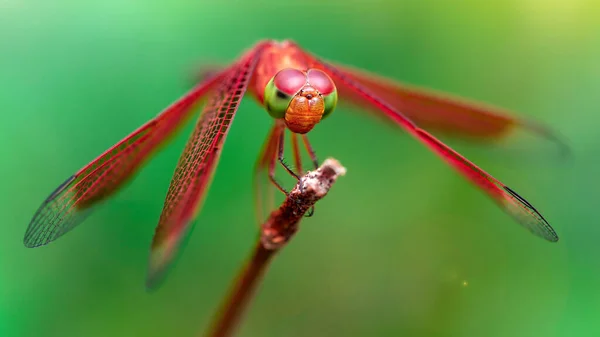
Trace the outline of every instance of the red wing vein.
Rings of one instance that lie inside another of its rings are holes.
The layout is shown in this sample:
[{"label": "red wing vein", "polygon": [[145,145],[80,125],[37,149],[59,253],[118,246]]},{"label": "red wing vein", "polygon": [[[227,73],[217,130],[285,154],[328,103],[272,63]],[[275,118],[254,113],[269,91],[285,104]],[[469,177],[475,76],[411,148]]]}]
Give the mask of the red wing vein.
[{"label": "red wing vein", "polygon": [[96,204],[116,191],[126,182],[160,145],[164,143],[183,123],[203,95],[209,90],[221,79],[222,75],[218,75],[200,84],[157,116],[108,150],[63,183],[44,201],[33,217],[25,234],[24,243],[27,247],[35,247],[47,244],[66,233],[82,222]]},{"label": "red wing vein", "polygon": [[158,225],[152,243],[148,280],[147,284],[150,288],[154,286],[163,278],[168,266],[177,252],[183,238],[191,232],[190,223],[200,208],[221,153],[222,146],[240,102],[246,90],[252,74],[260,55],[260,47],[245,56],[228,74],[202,112],[195,129],[182,154],[169,187]]},{"label": "red wing vein", "polygon": [[401,126],[417,139],[421,141],[477,186],[483,189],[495,200],[497,204],[523,226],[536,235],[553,242],[558,241],[558,237],[553,229],[540,213],[528,202],[512,190],[426,131],[420,128],[409,119],[391,105],[377,97],[352,77],[352,75],[339,70],[333,66],[315,59],[315,65],[326,70],[335,81],[350,92],[366,101]]}]

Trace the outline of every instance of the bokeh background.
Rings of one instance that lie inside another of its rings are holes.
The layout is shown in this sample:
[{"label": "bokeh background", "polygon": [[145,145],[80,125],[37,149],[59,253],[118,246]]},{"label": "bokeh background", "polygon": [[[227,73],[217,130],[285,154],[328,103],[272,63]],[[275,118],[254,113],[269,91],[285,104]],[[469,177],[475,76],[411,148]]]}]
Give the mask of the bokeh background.
[{"label": "bokeh background", "polygon": [[310,133],[319,157],[336,156],[349,171],[318,206],[314,217],[304,221],[297,238],[276,257],[239,332],[241,336],[600,336],[600,232],[598,210],[600,135],[600,4],[593,0],[429,1],[405,0],[335,1],[262,1],[0,0],[0,215],[0,336],[193,336],[201,333],[252,247],[256,236],[251,193],[252,166],[271,122],[267,114],[250,99],[244,101],[231,129],[209,196],[184,254],[162,288],[149,295],[144,286],[148,249],[173,170],[190,131],[191,124],[122,191],[81,226],[57,242],[37,250],[23,247],[22,234],[40,202],[64,179],[179,97],[191,86],[192,69],[203,62],[229,62],[261,38],[291,38],[318,55],[414,84],[422,85],[514,109],[522,116],[542,121],[564,134],[573,150],[572,160],[561,160],[534,150],[517,155],[510,150],[445,138],[474,161],[524,195],[544,213],[562,238],[554,245],[528,234],[477,190],[420,145],[395,128],[344,107]]}]

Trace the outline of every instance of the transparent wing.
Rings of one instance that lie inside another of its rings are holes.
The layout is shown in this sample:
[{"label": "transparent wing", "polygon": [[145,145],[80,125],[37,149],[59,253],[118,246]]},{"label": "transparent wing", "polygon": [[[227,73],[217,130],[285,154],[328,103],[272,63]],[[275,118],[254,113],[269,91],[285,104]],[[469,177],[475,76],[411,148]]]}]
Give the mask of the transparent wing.
[{"label": "transparent wing", "polygon": [[[553,242],[558,241],[558,237],[554,230],[539,212],[528,202],[511,189],[474,164],[426,131],[418,126],[394,106],[379,97],[350,73],[344,71],[313,57],[314,66],[327,72],[335,82],[340,92],[341,99],[350,99],[354,101],[358,101],[369,106],[393,121],[423,143],[474,184],[486,192],[501,208],[515,219],[520,224],[536,235]],[[342,96],[343,91],[347,96]]]},{"label": "transparent wing", "polygon": [[96,204],[116,192],[127,180],[133,176],[154,151],[167,141],[189,117],[206,93],[210,91],[222,78],[222,73],[217,73],[196,86],[188,93],[148,122],[115,145],[69,178],[54,191],[42,204],[34,215],[26,231],[24,238],[24,244],[28,247],[35,247],[44,245],[58,238],[68,232],[82,222]]},{"label": "transparent wing", "polygon": [[275,208],[275,187],[270,179],[269,174],[274,172],[277,159],[278,142],[282,132],[285,132],[285,126],[280,123],[275,123],[268,135],[266,139],[261,152],[255,165],[253,185],[255,197],[255,207],[257,222],[260,226]]},{"label": "transparent wing", "polygon": [[191,223],[201,206],[213,176],[214,170],[221,154],[222,145],[225,139],[240,102],[246,91],[262,49],[260,44],[241,59],[232,70],[230,70],[202,112],[195,129],[183,152],[172,179],[154,237],[151,248],[147,287],[152,289],[163,279],[184,238],[191,232]]}]

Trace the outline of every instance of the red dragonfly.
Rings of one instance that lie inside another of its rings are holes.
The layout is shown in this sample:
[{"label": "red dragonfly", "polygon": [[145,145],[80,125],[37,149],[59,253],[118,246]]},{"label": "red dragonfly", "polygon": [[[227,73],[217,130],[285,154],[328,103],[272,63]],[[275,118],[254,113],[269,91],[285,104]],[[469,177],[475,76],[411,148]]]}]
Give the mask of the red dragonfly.
[{"label": "red dragonfly", "polygon": [[[318,161],[306,135],[317,124],[331,115],[340,97],[392,121],[423,144],[488,195],[520,224],[536,235],[553,242],[558,240],[557,234],[540,213],[521,196],[426,131],[422,127],[480,139],[494,139],[504,137],[512,130],[519,128],[546,137],[553,137],[544,127],[512,117],[501,110],[483,106],[403,85],[375,75],[327,62],[306,51],[294,42],[265,40],[256,44],[231,65],[213,72],[177,101],[66,180],[43,203],[33,217],[24,236],[24,244],[28,247],[42,246],[60,237],[82,222],[96,204],[115,193],[179,128],[208,97],[194,130],[181,156],[170,185],[151,247],[147,284],[150,288],[163,278],[201,207],[219,159],[224,141],[242,98],[248,90],[275,120],[255,168],[255,190],[259,220],[265,220],[264,200],[272,200],[274,187],[286,192],[274,176],[278,161],[295,178],[302,174],[299,137],[316,167]],[[296,171],[284,162],[284,138],[287,128],[290,132]]]}]

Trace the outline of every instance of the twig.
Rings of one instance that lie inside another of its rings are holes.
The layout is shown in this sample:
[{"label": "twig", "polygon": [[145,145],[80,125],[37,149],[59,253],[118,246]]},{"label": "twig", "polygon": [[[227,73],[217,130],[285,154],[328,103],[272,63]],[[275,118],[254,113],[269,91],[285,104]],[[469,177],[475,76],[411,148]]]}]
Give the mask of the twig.
[{"label": "twig", "polygon": [[263,274],[266,270],[269,262],[276,252],[285,246],[298,230],[298,224],[304,215],[317,201],[325,196],[338,177],[344,175],[346,171],[337,160],[329,158],[315,171],[309,172],[300,179],[298,183],[288,195],[282,205],[276,210],[272,212],[269,218],[261,227],[261,234],[250,259],[239,275],[205,336],[210,337],[224,337],[231,336],[240,319],[243,312]]},{"label": "twig", "polygon": [[248,263],[241,271],[226,299],[221,306],[216,317],[214,318],[206,336],[215,337],[220,337],[231,336],[236,325],[250,298],[257,284],[269,263],[275,251],[266,249],[259,241],[255,246],[252,256]]}]

